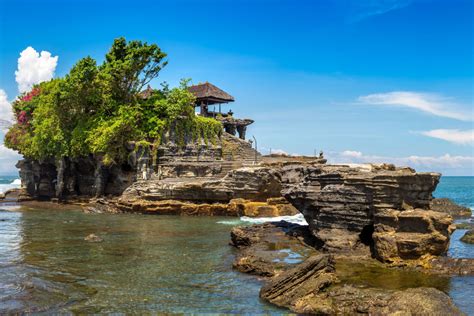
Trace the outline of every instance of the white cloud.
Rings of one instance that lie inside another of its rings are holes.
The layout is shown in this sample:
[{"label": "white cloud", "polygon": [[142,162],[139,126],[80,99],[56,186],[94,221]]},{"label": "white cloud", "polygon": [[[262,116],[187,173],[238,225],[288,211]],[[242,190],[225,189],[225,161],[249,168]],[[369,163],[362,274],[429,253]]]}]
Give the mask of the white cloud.
[{"label": "white cloud", "polygon": [[382,163],[392,163],[398,166],[408,166],[420,171],[433,171],[451,174],[474,175],[474,156],[465,156],[445,154],[440,156],[418,156],[414,155],[403,157],[393,157],[373,155],[366,155],[357,151],[348,150],[341,152],[328,152],[327,157],[329,163],[346,164]]},{"label": "white cloud", "polygon": [[18,60],[18,69],[15,73],[16,79],[20,93],[29,91],[33,85],[45,81],[52,79],[57,65],[58,56],[52,57],[50,52],[42,51],[39,54],[33,47],[28,47],[20,53],[20,56]]},{"label": "white cloud", "polygon": [[436,129],[433,130],[421,132],[423,135],[439,139],[458,144],[469,145],[474,145],[474,130],[466,130],[464,131],[456,129]]},{"label": "white cloud", "polygon": [[4,90],[0,89],[0,131],[5,131],[12,124],[13,120],[13,113],[12,111],[10,102],[8,100],[6,92]]},{"label": "white cloud", "polygon": [[419,110],[437,116],[449,118],[464,121],[473,121],[473,113],[463,112],[455,109],[458,107],[456,104],[452,103],[446,98],[436,94],[424,93],[405,91],[395,91],[386,93],[372,94],[358,97],[358,101],[365,104],[376,105],[387,105],[407,107]]},{"label": "white cloud", "polygon": [[287,152],[281,149],[271,149],[271,154],[284,155],[290,155]]},{"label": "white cloud", "polygon": [[412,0],[377,0],[373,1],[359,1],[355,2],[359,12],[352,18],[351,22],[358,22],[367,18],[387,13],[391,11],[400,9],[405,7],[411,4]]},{"label": "white cloud", "polygon": [[0,144],[0,174],[12,174],[18,171],[17,170],[15,166],[18,160],[22,159],[22,156],[20,155],[16,152],[12,150],[7,148],[2,144]]},{"label": "white cloud", "polygon": [[351,157],[358,158],[362,157],[362,153],[360,151],[356,151],[346,150],[341,153],[342,156],[347,157]]}]

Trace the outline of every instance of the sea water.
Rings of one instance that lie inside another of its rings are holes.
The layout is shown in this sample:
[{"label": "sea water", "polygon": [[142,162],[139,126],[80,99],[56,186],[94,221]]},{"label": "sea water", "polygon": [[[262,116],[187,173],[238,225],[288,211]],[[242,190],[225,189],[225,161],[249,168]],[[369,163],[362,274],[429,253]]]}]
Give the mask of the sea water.
[{"label": "sea water", "polygon": [[[218,217],[192,217],[139,215],[135,214],[85,214],[78,209],[66,211],[45,203],[41,209],[21,208],[14,210],[0,210],[0,313],[111,313],[115,312],[132,313],[168,312],[173,313],[210,313],[277,314],[286,312],[260,300],[258,294],[262,281],[255,277],[231,270],[235,250],[228,245],[230,228],[234,225],[250,224],[254,222],[272,221],[276,218],[261,219]],[[431,276],[413,275],[393,272],[388,278],[382,273],[383,283],[402,288],[409,286],[434,286],[449,294],[460,308],[469,315],[474,315],[474,277],[456,277],[434,280]],[[434,196],[452,198],[455,202],[468,206],[473,206],[474,178],[455,178],[443,177]],[[449,255],[473,257],[474,247],[464,244],[462,251],[453,251],[462,244],[454,234]],[[93,243],[83,240],[90,234],[95,234],[102,238],[103,242]],[[14,177],[0,179],[0,185],[15,186]],[[305,224],[301,215],[284,219]],[[377,269],[367,272],[373,276],[377,274]]]}]

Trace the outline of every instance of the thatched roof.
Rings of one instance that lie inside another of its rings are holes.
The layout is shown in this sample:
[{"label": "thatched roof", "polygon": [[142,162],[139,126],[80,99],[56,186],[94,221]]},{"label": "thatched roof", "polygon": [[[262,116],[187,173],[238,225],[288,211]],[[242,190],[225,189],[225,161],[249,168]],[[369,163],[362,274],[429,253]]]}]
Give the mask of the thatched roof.
[{"label": "thatched roof", "polygon": [[202,84],[194,85],[188,88],[189,91],[196,96],[197,102],[198,104],[202,101],[208,104],[223,103],[232,102],[234,101],[234,97],[214,85],[207,82]]},{"label": "thatched roof", "polygon": [[142,91],[137,95],[143,99],[147,99],[153,94],[154,90],[154,88],[153,90],[149,84],[146,89]]}]

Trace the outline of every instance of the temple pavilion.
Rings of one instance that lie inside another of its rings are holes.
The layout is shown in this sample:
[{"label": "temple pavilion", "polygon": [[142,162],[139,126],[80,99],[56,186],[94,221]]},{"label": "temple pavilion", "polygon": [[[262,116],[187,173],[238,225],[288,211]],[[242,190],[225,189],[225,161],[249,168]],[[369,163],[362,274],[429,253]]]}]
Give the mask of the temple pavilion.
[{"label": "temple pavilion", "polygon": [[[254,121],[250,119],[234,119],[232,109],[225,113],[222,112],[221,105],[236,101],[234,97],[216,86],[208,82],[204,83],[191,86],[187,89],[196,97],[195,108],[200,108],[199,115],[206,117],[212,117],[220,121],[223,125],[225,131],[230,134],[235,136],[238,132],[240,139],[245,139],[246,130],[247,126],[253,123]],[[211,112],[210,106],[214,107]]]},{"label": "temple pavilion", "polygon": [[[254,121],[250,119],[238,119],[233,117],[233,113],[231,109],[226,113],[222,112],[221,105],[236,101],[234,97],[216,86],[208,82],[191,86],[187,89],[196,97],[195,108],[199,108],[201,110],[196,115],[215,118],[221,122],[225,131],[234,136],[238,133],[238,137],[245,140],[246,130],[247,126],[253,123]],[[149,86],[139,94],[141,98],[146,99],[152,95],[154,90]],[[212,105],[212,110],[209,109]]]}]

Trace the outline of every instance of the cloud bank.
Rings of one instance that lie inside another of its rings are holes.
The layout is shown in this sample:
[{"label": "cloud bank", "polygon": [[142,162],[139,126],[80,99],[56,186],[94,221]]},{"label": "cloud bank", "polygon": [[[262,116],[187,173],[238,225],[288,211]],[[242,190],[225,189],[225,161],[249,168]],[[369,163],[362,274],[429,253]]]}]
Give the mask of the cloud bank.
[{"label": "cloud bank", "polygon": [[456,129],[434,129],[436,130],[425,131],[420,133],[426,136],[443,140],[453,143],[457,144],[466,145],[474,145],[474,130],[466,130],[464,131]]},{"label": "cloud bank", "polygon": [[15,71],[16,81],[18,85],[19,92],[22,93],[30,90],[34,84],[35,84],[52,79],[57,65],[58,56],[52,57],[50,52],[42,51],[39,54],[33,47],[28,47],[21,52],[18,61],[18,70]]},{"label": "cloud bank", "polygon": [[449,118],[464,121],[473,121],[474,119],[472,113],[464,112],[457,110],[455,110],[458,106],[452,103],[446,98],[436,94],[414,92],[408,91],[396,91],[392,92],[373,94],[358,97],[358,102],[371,105],[390,106],[397,106],[410,108],[425,112],[436,116]]},{"label": "cloud bank", "polygon": [[0,89],[0,131],[1,131],[5,132],[13,122],[13,113],[12,111],[10,102],[8,100],[6,92],[2,89]]},{"label": "cloud bank", "polygon": [[420,171],[434,171],[451,174],[468,175],[474,175],[474,156],[463,156],[446,154],[439,156],[419,156],[415,155],[403,157],[392,157],[373,155],[366,155],[359,151],[347,150],[342,152],[331,152],[327,154],[327,156],[329,163],[348,163],[352,164],[373,163],[392,163],[398,166],[408,166]]}]

